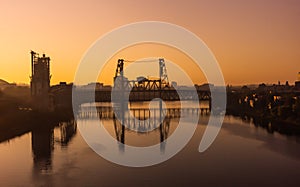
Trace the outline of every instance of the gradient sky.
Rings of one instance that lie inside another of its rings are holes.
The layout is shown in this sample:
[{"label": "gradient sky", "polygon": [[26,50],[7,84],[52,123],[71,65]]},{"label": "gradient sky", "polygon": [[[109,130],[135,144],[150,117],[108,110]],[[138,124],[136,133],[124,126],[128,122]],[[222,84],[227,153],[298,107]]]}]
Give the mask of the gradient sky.
[{"label": "gradient sky", "polygon": [[[51,57],[52,85],[62,81],[72,82],[78,65],[84,53],[92,43],[104,34],[122,25],[140,21],[163,21],[173,23],[184,27],[193,32],[205,42],[215,55],[221,67],[227,84],[275,83],[279,80],[283,82],[287,80],[294,83],[300,70],[300,1],[296,0],[209,0],[205,1],[199,0],[109,0],[44,0],[0,0],[0,78],[10,82],[29,83],[30,67],[30,50],[34,50],[40,53],[45,53]],[[114,68],[110,68],[113,74]],[[199,83],[206,81],[201,79]]]}]

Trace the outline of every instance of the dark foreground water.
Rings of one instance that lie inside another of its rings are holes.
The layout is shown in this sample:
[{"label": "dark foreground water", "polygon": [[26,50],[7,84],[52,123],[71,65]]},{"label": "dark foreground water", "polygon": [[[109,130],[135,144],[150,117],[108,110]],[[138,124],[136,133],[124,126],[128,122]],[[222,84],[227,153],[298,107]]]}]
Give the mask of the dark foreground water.
[{"label": "dark foreground water", "polygon": [[[300,186],[300,137],[282,135],[276,132],[271,133],[264,128],[255,126],[250,122],[246,122],[234,117],[226,116],[221,131],[210,148],[203,153],[198,153],[198,147],[207,123],[209,116],[203,115],[191,140],[186,147],[171,159],[158,165],[142,168],[132,168],[120,166],[105,160],[96,154],[86,143],[82,137],[74,122],[60,123],[58,127],[33,131],[0,144],[0,186]],[[138,134],[134,132],[125,132],[125,143],[137,146],[159,143],[160,139],[159,130],[148,133]],[[109,132],[115,137],[113,119],[106,118],[103,122]],[[170,135],[176,127],[177,117],[170,119]]]}]

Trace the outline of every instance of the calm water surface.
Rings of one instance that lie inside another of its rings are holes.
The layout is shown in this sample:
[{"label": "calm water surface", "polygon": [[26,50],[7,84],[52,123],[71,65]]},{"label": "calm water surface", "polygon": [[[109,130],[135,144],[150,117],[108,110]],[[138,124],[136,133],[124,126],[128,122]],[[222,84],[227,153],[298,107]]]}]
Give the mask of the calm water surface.
[{"label": "calm water surface", "polygon": [[[109,162],[99,156],[87,145],[73,121],[61,123],[54,128],[32,131],[21,136],[1,143],[0,148],[0,158],[1,162],[0,173],[0,186],[235,186],[300,186],[300,137],[282,135],[276,132],[270,133],[264,128],[255,126],[252,122],[246,122],[231,116],[226,116],[221,131],[210,148],[203,153],[198,153],[198,147],[209,117],[201,114],[200,120],[194,135],[186,147],[171,159],[158,165],[144,168],[132,168],[120,166]],[[152,145],[160,142],[161,135],[158,129],[151,132],[139,134],[133,131],[125,131],[125,143],[130,145],[139,146]],[[112,136],[116,137],[114,122],[108,115],[103,121],[103,125]],[[170,136],[178,124],[178,117],[175,116],[168,121],[169,134]],[[86,118],[80,120],[86,122],[93,119]],[[143,108],[144,105],[131,107]]]}]

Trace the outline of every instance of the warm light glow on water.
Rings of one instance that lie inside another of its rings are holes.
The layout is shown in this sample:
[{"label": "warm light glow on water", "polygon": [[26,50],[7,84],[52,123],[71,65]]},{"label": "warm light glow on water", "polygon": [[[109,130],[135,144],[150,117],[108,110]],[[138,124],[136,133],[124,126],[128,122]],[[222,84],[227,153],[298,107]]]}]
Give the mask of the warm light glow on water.
[{"label": "warm light glow on water", "polygon": [[[0,186],[85,186],[146,186],[180,186],[184,185],[193,186],[197,185],[214,186],[222,186],[229,185],[264,186],[279,186],[300,183],[298,179],[300,164],[299,137],[282,135],[276,132],[269,133],[266,128],[255,126],[251,120],[242,120],[238,118],[229,116],[225,117],[224,123],[220,132],[215,141],[209,149],[203,153],[198,153],[198,147],[209,117],[205,115],[201,115],[195,134],[186,147],[171,159],[161,164],[151,167],[137,169],[120,166],[109,162],[99,156],[88,146],[72,123],[64,123],[52,130],[34,131],[0,144],[0,158],[1,162],[0,175]],[[131,131],[125,131],[125,144],[137,146],[146,146],[159,143],[160,139],[159,130],[155,130],[148,133],[141,134]],[[112,137],[116,138],[113,119],[102,119],[103,124]],[[171,118],[170,123],[170,135],[177,125],[177,118]],[[94,119],[87,119],[78,120],[87,122]],[[119,154],[123,154],[126,150],[120,150]],[[168,140],[164,146],[168,147]]]}]

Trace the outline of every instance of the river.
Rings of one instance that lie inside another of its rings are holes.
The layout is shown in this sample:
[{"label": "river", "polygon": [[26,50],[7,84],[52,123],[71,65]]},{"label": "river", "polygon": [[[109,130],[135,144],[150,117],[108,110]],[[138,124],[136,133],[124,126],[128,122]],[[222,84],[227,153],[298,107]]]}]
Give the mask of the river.
[{"label": "river", "polygon": [[[56,127],[30,131],[20,136],[0,143],[0,158],[1,162],[0,173],[0,186],[300,186],[300,137],[281,134],[253,124],[251,120],[245,121],[233,116],[226,116],[223,123],[221,130],[212,145],[203,153],[198,152],[198,147],[208,122],[209,115],[202,114],[200,118],[194,134],[190,141],[180,152],[170,159],[160,164],[148,167],[137,168],[125,167],[109,162],[94,152],[87,144],[83,138],[77,125],[83,122],[89,122],[90,118],[80,119],[77,124],[73,121],[59,123]],[[124,139],[126,144],[136,146],[147,146],[159,143],[161,136],[159,130],[154,130],[148,133],[140,133],[126,130]],[[116,137],[114,121],[108,117],[102,120],[104,126],[112,136]],[[177,127],[179,116],[170,117],[168,134],[171,135]],[[120,149],[120,154],[127,150]],[[168,147],[168,140],[164,146]]]}]

